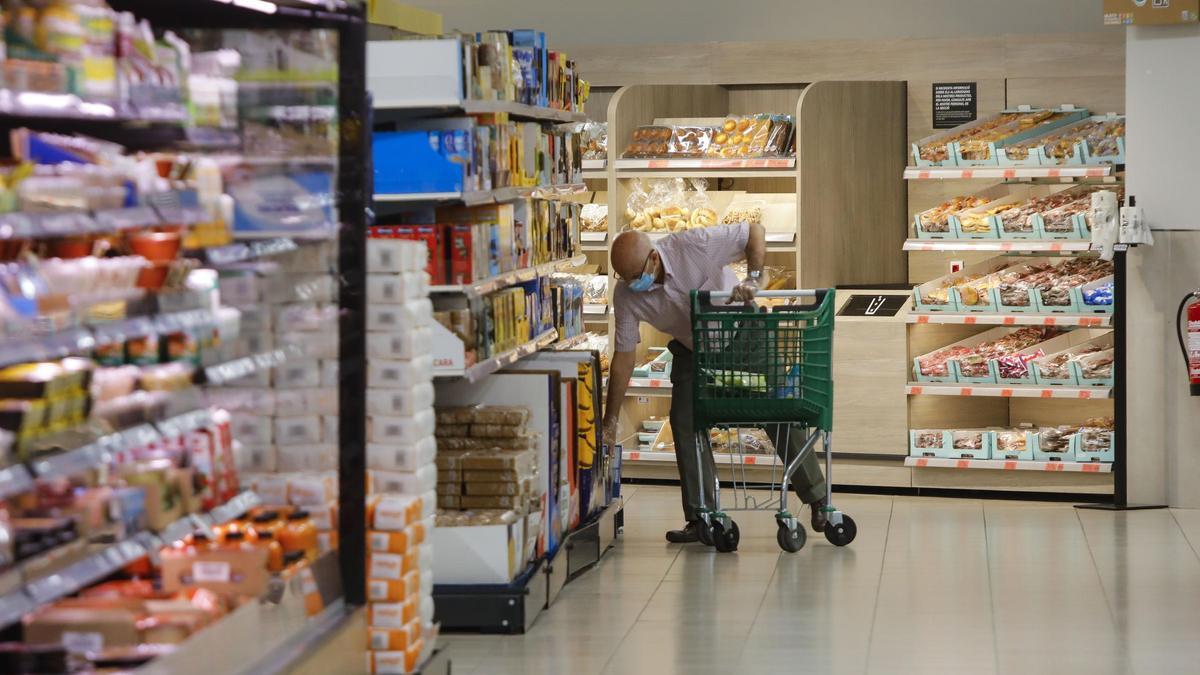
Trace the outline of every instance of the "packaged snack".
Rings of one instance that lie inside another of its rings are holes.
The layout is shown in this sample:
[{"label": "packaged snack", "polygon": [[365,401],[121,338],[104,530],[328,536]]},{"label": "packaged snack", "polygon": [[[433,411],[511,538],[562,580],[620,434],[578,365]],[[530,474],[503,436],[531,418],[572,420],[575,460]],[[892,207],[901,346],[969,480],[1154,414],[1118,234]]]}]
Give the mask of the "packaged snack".
[{"label": "packaged snack", "polygon": [[608,136],[607,123],[589,121],[580,125],[580,142],[583,160],[603,160],[607,158],[607,148]]},{"label": "packaged snack", "polygon": [[647,125],[635,128],[631,141],[622,154],[623,158],[642,158],[663,157],[667,156],[669,144],[673,135],[673,129],[669,126]]},{"label": "packaged snack", "polygon": [[766,204],[763,200],[748,200],[731,203],[720,220],[722,224],[726,224],[745,223],[753,225],[762,223],[763,211]]},{"label": "packaged snack", "polygon": [[666,154],[671,156],[684,157],[700,157],[705,154],[712,140],[715,130],[709,127],[686,126],[682,127],[673,127]]},{"label": "packaged snack", "polygon": [[955,213],[980,206],[988,202],[985,198],[974,196],[958,196],[944,202],[933,208],[918,214],[918,221],[922,230],[926,232],[950,232],[949,216]]}]

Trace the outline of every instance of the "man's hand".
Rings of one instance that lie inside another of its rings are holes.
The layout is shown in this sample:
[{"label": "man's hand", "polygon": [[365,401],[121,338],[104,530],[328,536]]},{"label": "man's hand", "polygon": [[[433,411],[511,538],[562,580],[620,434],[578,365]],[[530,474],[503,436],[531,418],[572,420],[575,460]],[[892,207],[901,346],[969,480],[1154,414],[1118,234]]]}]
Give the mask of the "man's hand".
[{"label": "man's hand", "polygon": [[726,304],[732,304],[736,302],[745,303],[749,303],[753,301],[759,289],[757,281],[752,278],[748,277],[732,289],[730,297]]},{"label": "man's hand", "polygon": [[606,417],[603,422],[602,433],[602,439],[603,445],[610,448],[615,446],[619,420],[615,416],[610,418]]}]

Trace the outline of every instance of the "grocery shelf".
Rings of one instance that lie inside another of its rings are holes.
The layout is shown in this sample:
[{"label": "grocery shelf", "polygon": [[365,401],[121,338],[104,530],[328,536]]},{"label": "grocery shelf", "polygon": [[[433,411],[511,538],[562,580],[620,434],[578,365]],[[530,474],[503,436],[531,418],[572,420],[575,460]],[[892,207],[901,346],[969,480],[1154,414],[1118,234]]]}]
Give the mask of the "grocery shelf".
[{"label": "grocery shelf", "polygon": [[1112,473],[1112,464],[1097,462],[1030,461],[1018,460],[947,459],[942,458],[910,457],[904,459],[905,466],[917,468],[935,468],[999,470],[1035,471],[1062,473]]},{"label": "grocery shelf", "polygon": [[429,293],[462,293],[478,295],[483,295],[508,286],[527,281],[556,272],[585,264],[587,260],[585,255],[581,254],[531,267],[504,273],[499,275],[468,284],[446,285],[434,285],[429,288]]},{"label": "grocery shelf", "polygon": [[672,385],[669,379],[631,378],[629,386],[625,393],[627,397],[641,396],[654,397],[663,397],[670,398],[672,394]]},{"label": "grocery shelf", "polygon": [[529,197],[547,199],[585,192],[587,187],[582,183],[569,183],[539,186],[519,187],[506,187],[481,191],[430,192],[405,193],[376,193],[373,200],[383,203],[412,203],[457,201],[469,206],[507,202]]},{"label": "grocery shelf", "polygon": [[911,382],[906,385],[906,395],[931,395],[968,397],[1045,398],[1087,400],[1092,399],[1107,399],[1111,397],[1111,387],[1053,386],[1035,385],[981,384],[960,384]]},{"label": "grocery shelf", "polygon": [[557,329],[551,329],[544,332],[533,340],[512,350],[479,362],[471,366],[459,369],[445,368],[435,368],[433,374],[434,378],[462,378],[472,382],[476,381],[499,370],[504,367],[549,346],[557,340],[558,336]]},{"label": "grocery shelf", "polygon": [[905,180],[927,180],[970,179],[974,178],[987,179],[1102,178],[1115,175],[1112,164],[1095,166],[1025,167],[906,167],[904,174]]},{"label": "grocery shelf", "polygon": [[146,206],[91,211],[66,211],[39,213],[25,213],[17,212],[0,215],[0,240],[19,239],[38,239],[86,233],[106,233],[158,225],[165,222],[155,210]]},{"label": "grocery shelf", "polygon": [[1079,252],[1092,250],[1092,246],[1090,240],[1018,240],[974,239],[956,240],[952,239],[930,240],[909,238],[903,245],[904,251],[943,251],[947,252],[962,251],[1035,252]]},{"label": "grocery shelf", "polygon": [[228,245],[208,248],[198,251],[206,263],[217,266],[226,265],[278,255],[296,250],[300,247],[293,238],[271,237],[273,238],[257,240],[247,243],[236,243]]},{"label": "grocery shelf", "polygon": [[584,180],[607,180],[607,172],[603,170],[594,170],[584,169],[581,175]]},{"label": "grocery shelf", "polygon": [[246,491],[204,515],[188,515],[166,527],[159,533],[146,531],[120,542],[107,545],[86,554],[79,560],[65,567],[41,576],[35,575],[25,579],[21,588],[0,598],[0,626],[7,626],[19,620],[22,615],[42,605],[72,594],[116,572],[126,565],[152,553],[160,547],[177,541],[188,533],[232,520],[260,502],[253,492]]},{"label": "grocery shelf", "polygon": [[245,377],[249,375],[281,365],[290,359],[302,356],[301,351],[293,346],[289,346],[233,359],[219,364],[215,364],[204,368],[203,373],[203,383],[208,384],[219,385]]},{"label": "grocery shelf", "polygon": [[1111,315],[1051,314],[1032,313],[1028,314],[945,313],[913,313],[906,315],[906,322],[913,324],[952,324],[975,325],[1031,325],[1097,327],[1108,327],[1112,325]]},{"label": "grocery shelf", "polygon": [[576,348],[587,342],[587,334],[583,333],[575,336],[563,339],[553,343],[549,348],[554,351],[568,351]]},{"label": "grocery shelf", "polygon": [[730,159],[681,158],[677,159],[616,159],[615,168],[619,177],[652,177],[659,176],[702,177],[741,177],[794,178],[796,162],[795,157],[785,158]]}]

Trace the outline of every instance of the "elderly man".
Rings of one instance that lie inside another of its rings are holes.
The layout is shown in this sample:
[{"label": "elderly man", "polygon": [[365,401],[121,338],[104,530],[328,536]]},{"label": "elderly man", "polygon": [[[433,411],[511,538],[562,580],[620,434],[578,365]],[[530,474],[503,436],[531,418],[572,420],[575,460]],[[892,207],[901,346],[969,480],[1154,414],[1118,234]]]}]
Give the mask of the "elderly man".
[{"label": "elderly man", "polygon": [[[693,427],[693,368],[690,294],[691,290],[732,291],[730,302],[751,302],[758,291],[765,258],[765,232],[763,226],[742,223],[683,231],[660,239],[656,245],[642,232],[624,232],[614,240],[610,261],[618,280],[613,296],[615,311],[615,349],[611,362],[608,395],[603,428],[605,442],[611,445],[615,440],[621,408],[634,367],[635,349],[640,341],[639,323],[643,321],[674,338],[667,347],[673,355],[671,419],[686,527],[666,533],[669,543],[697,542],[697,508],[714,508],[712,487],[704,490],[706,504],[700,503],[699,485],[712,486],[715,480],[714,460],[710,451],[697,457],[695,431]],[[817,457],[810,451],[791,480],[801,501],[812,506],[812,525],[815,532],[824,530],[826,486]],[[728,265],[744,258],[748,263],[748,275],[740,283]],[[796,457],[803,444],[802,434],[789,434],[790,457]],[[785,449],[777,448],[782,457]]]}]

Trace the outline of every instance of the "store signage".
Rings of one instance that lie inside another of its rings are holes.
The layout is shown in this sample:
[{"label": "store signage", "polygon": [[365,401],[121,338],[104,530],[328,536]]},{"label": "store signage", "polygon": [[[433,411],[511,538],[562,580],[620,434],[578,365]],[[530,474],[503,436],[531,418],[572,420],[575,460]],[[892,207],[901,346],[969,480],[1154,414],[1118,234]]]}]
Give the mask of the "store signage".
[{"label": "store signage", "polygon": [[932,90],[933,129],[949,129],[973,121],[977,119],[977,82],[961,82],[959,83],[933,83]]},{"label": "store signage", "polygon": [[841,316],[874,317],[893,317],[903,308],[910,297],[908,294],[891,294],[887,295],[871,294],[853,294],[837,314]]}]

